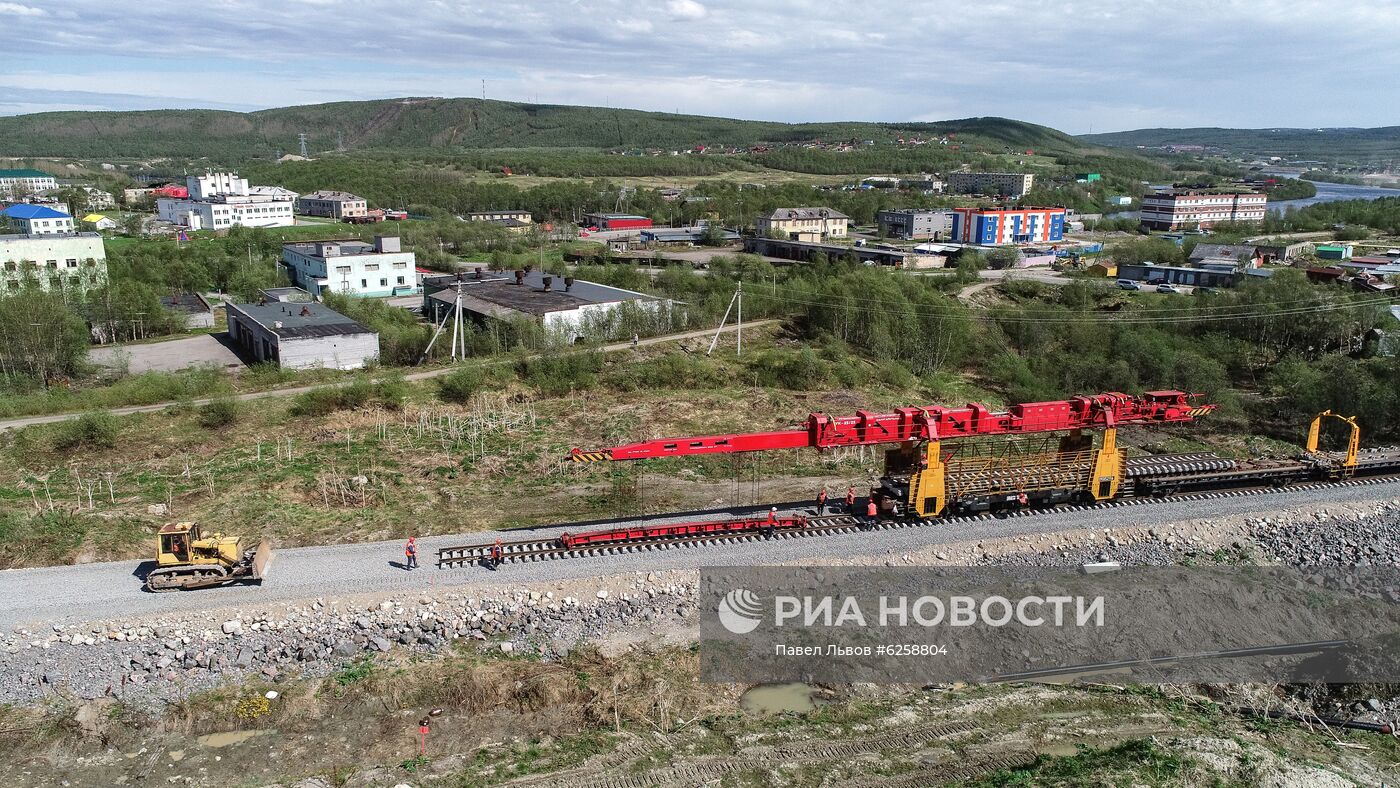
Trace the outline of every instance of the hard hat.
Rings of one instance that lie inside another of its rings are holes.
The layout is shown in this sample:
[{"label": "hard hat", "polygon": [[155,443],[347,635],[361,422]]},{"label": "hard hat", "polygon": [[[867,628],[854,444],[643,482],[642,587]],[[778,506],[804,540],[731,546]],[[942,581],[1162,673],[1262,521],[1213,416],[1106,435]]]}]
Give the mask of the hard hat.
[{"label": "hard hat", "polygon": [[777,510],[776,506],[770,508],[770,511],[774,512],[778,511]]}]

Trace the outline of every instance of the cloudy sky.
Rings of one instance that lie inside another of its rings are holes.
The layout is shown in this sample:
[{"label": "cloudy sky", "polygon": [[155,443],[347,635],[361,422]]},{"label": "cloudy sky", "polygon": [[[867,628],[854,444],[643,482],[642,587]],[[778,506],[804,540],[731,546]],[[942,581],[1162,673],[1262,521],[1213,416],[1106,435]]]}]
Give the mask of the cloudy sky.
[{"label": "cloudy sky", "polygon": [[58,110],[206,107],[240,109],[402,96],[481,96],[509,100],[610,106],[787,121],[852,120],[908,121],[998,115],[1042,123],[1076,133],[1156,126],[1368,126],[1400,124],[1400,49],[1389,40],[1400,27],[1400,0],[1033,0],[821,2],[814,0],[255,0],[0,0],[0,25],[8,45],[0,53],[0,115]]}]

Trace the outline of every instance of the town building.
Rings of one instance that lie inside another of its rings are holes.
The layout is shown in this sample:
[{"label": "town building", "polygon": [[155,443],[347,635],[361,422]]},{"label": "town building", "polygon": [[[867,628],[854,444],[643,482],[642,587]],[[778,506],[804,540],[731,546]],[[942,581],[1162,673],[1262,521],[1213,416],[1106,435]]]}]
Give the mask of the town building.
[{"label": "town building", "polygon": [[0,169],[0,196],[9,200],[22,199],[46,191],[57,188],[57,182],[55,176],[36,169]]},{"label": "town building", "polygon": [[902,209],[903,210],[882,210],[877,213],[877,221],[880,235],[894,238],[943,240],[944,237],[950,235],[952,230],[952,215],[951,211]]},{"label": "town building", "polygon": [[83,225],[88,226],[100,231],[105,230],[111,230],[117,228],[117,223],[108,217],[98,213],[90,213],[81,218]]},{"label": "town building", "polygon": [[106,281],[107,271],[105,250],[101,236],[95,233],[70,233],[66,234],[0,235],[0,279],[3,283],[3,292],[18,292],[28,283],[47,290],[74,288],[85,290],[99,286]]},{"label": "town building", "polygon": [[183,319],[186,330],[213,328],[215,324],[213,309],[212,305],[201,294],[189,292],[160,297],[160,302],[163,307],[179,314]]},{"label": "town building", "polygon": [[164,184],[159,186],[124,189],[123,195],[127,203],[134,203],[144,198],[155,198],[164,197],[184,199],[189,197],[189,192],[187,187],[171,184]]},{"label": "town building", "polygon": [[653,226],[652,220],[644,216],[625,214],[591,213],[584,215],[583,220],[584,224],[591,227],[596,227],[601,231],[616,230],[639,229],[649,228]]},{"label": "town building", "polygon": [[188,196],[184,198],[162,197],[157,199],[157,213],[161,220],[193,230],[225,230],[235,226],[260,227],[294,226],[295,193],[278,187],[250,187],[246,179],[238,177],[236,173],[222,172],[187,177]]},{"label": "town building", "polygon": [[877,265],[910,268],[942,267],[947,258],[945,254],[936,251],[924,252],[874,246],[850,246],[809,241],[775,239],[762,236],[744,238],[744,252],[799,262],[811,262],[820,258],[828,261],[847,260],[873,266]]},{"label": "town building", "polygon": [[1063,240],[1066,221],[1066,210],[1062,208],[1031,208],[1011,209],[955,208],[953,214],[952,240],[957,242],[984,245],[1053,243]]},{"label": "town building", "polygon": [[472,212],[459,217],[465,221],[480,221],[497,223],[511,221],[527,225],[533,223],[532,215],[529,211],[521,210],[499,210],[497,211],[486,211]]},{"label": "town building", "polygon": [[1266,263],[1270,262],[1289,263],[1311,253],[1314,247],[1311,242],[1302,241],[1294,243],[1262,244],[1257,246],[1257,251]]},{"label": "town building", "polygon": [[359,369],[376,359],[379,353],[378,334],[367,327],[319,303],[293,303],[272,302],[252,304],[225,304],[229,335],[235,346],[256,362],[276,362],[280,367],[295,369],[316,368]]},{"label": "town building", "polygon": [[45,206],[20,203],[7,207],[1,211],[9,226],[18,234],[27,235],[67,234],[75,232],[74,219],[67,213]]},{"label": "town building", "polygon": [[478,268],[472,273],[425,277],[423,284],[423,316],[435,324],[449,320],[459,303],[464,317],[481,326],[493,320],[507,320],[525,317],[539,322],[547,331],[563,333],[570,341],[597,334],[608,326],[615,311],[626,304],[648,311],[669,308],[671,302],[637,292],[567,277],[557,277],[538,271],[491,272]]},{"label": "town building", "polygon": [[949,172],[946,177],[947,189],[952,193],[1000,195],[1015,198],[1019,198],[1031,190],[1034,182],[1034,175],[1026,173],[986,172]]},{"label": "town building", "polygon": [[86,208],[93,211],[108,210],[116,207],[116,203],[112,194],[92,186],[80,186],[76,188],[86,196]]},{"label": "town building", "polygon": [[327,291],[373,297],[415,294],[420,290],[414,252],[402,250],[400,238],[396,236],[377,236],[372,244],[356,239],[287,243],[283,245],[282,262],[292,283],[319,298]]},{"label": "town building", "polygon": [[1198,190],[1164,190],[1142,198],[1140,214],[1142,225],[1149,229],[1169,231],[1192,227],[1207,228],[1221,222],[1262,222],[1266,213],[1267,196],[1263,194],[1221,192]]},{"label": "town building", "polygon": [[298,210],[304,215],[326,217],[340,220],[366,216],[368,212],[367,199],[342,191],[322,190],[300,196],[297,201]]},{"label": "town building", "polygon": [[848,235],[849,217],[841,212],[825,207],[804,207],[800,208],[779,208],[764,216],[759,217],[756,223],[757,234],[764,237],[781,237],[789,240],[817,242],[833,238],[842,238]]},{"label": "town building", "polygon": [[[641,231],[640,239],[643,244],[678,244],[696,246],[705,242],[709,228],[704,224],[699,224],[695,226],[674,228],[655,228]],[[714,239],[726,244],[738,242],[741,238],[739,233],[716,226]]]},{"label": "town building", "polygon": [[1119,264],[1116,276],[1121,279],[1143,282],[1151,285],[1166,284],[1193,287],[1233,287],[1236,281],[1237,273],[1229,271],[1185,267],[1161,266],[1150,263]]},{"label": "town building", "polygon": [[290,302],[302,303],[316,300],[309,292],[298,287],[272,287],[259,290],[260,298],[265,301]]},{"label": "town building", "polygon": [[1262,259],[1254,245],[1199,243],[1192,250],[1188,257],[1188,264],[1197,267],[1216,267],[1233,269],[1256,268],[1262,266]]},{"label": "town building", "polygon": [[1353,247],[1348,244],[1322,244],[1315,247],[1315,256],[1320,259],[1329,260],[1347,260],[1351,258],[1353,253]]}]

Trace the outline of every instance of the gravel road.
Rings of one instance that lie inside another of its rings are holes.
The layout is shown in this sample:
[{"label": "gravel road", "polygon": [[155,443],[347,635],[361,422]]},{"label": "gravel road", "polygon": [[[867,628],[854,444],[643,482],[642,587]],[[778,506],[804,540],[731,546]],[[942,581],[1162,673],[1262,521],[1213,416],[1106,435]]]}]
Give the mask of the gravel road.
[{"label": "gravel road", "polygon": [[[0,420],[0,431],[42,424],[66,421],[78,418],[82,412],[68,412]],[[318,388],[345,385],[340,383],[332,383],[313,386],[302,386],[241,394],[236,396],[237,400],[248,401],[276,397],[294,396]],[[648,338],[639,340],[638,346],[648,346],[670,342],[713,337],[715,330],[701,330]],[[107,411],[117,416],[160,411],[177,404],[172,401],[152,404],[112,408]],[[451,373],[456,367],[449,366],[436,369],[403,375],[405,380],[414,381],[434,378]],[[613,352],[631,349],[631,341],[604,345],[597,349],[602,352]],[[777,322],[771,319],[752,321],[747,325],[750,329]],[[211,399],[203,398],[190,401],[191,405],[197,406],[207,404]],[[145,347],[156,349],[165,347],[165,343],[157,343]],[[735,331],[736,326],[728,326],[722,329],[726,334]]]},{"label": "gravel road", "polygon": [[[1263,515],[1292,507],[1355,503],[1400,497],[1400,481],[1132,506],[1058,511],[1036,516],[986,520],[943,527],[927,526],[814,538],[744,542],[536,563],[506,564],[494,573],[479,567],[439,570],[432,567],[436,547],[494,540],[496,531],[419,541],[422,568],[411,573],[394,566],[403,559],[400,542],[298,548],[278,551],[270,577],[263,586],[238,586],[179,593],[151,594],[141,591],[142,562],[128,561],[0,572],[0,629],[65,624],[239,606],[305,600],[324,595],[368,593],[403,593],[468,584],[512,584],[591,577],[621,572],[698,568],[703,566],[768,564],[810,559],[892,555],[940,544],[1090,528],[1146,527],[1189,520],[1205,520],[1240,515]],[[542,536],[565,531],[565,527],[534,531]],[[714,510],[712,517],[726,516],[726,510]],[[500,536],[519,539],[519,532]]]}]

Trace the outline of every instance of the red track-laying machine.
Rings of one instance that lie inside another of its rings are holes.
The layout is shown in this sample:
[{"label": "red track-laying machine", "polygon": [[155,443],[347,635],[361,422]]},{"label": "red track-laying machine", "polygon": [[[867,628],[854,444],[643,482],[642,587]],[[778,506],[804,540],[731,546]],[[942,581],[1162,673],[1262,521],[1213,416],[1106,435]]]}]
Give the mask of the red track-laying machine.
[{"label": "red track-laying machine", "polygon": [[[1018,404],[1001,413],[976,403],[958,408],[937,406],[900,408],[888,413],[861,412],[845,418],[812,413],[801,427],[765,432],[650,440],[597,451],[573,450],[570,457],[578,463],[762,451],[808,447],[819,449],[887,445],[885,474],[873,492],[883,511],[936,518],[952,503],[962,512],[984,510],[1009,501],[1055,504],[1075,497],[1103,501],[1115,497],[1125,472],[1126,453],[1116,445],[1117,427],[1191,422],[1215,409],[1216,405],[1196,404],[1200,396],[1179,391],[1155,391],[1137,397],[1121,393],[1106,393],[1058,401]],[[945,453],[941,441],[999,436],[1046,437],[1033,451],[1021,445],[1013,450],[970,449]],[[1094,433],[1104,436],[1095,447]],[[1066,433],[1055,441],[1052,433]]]}]

